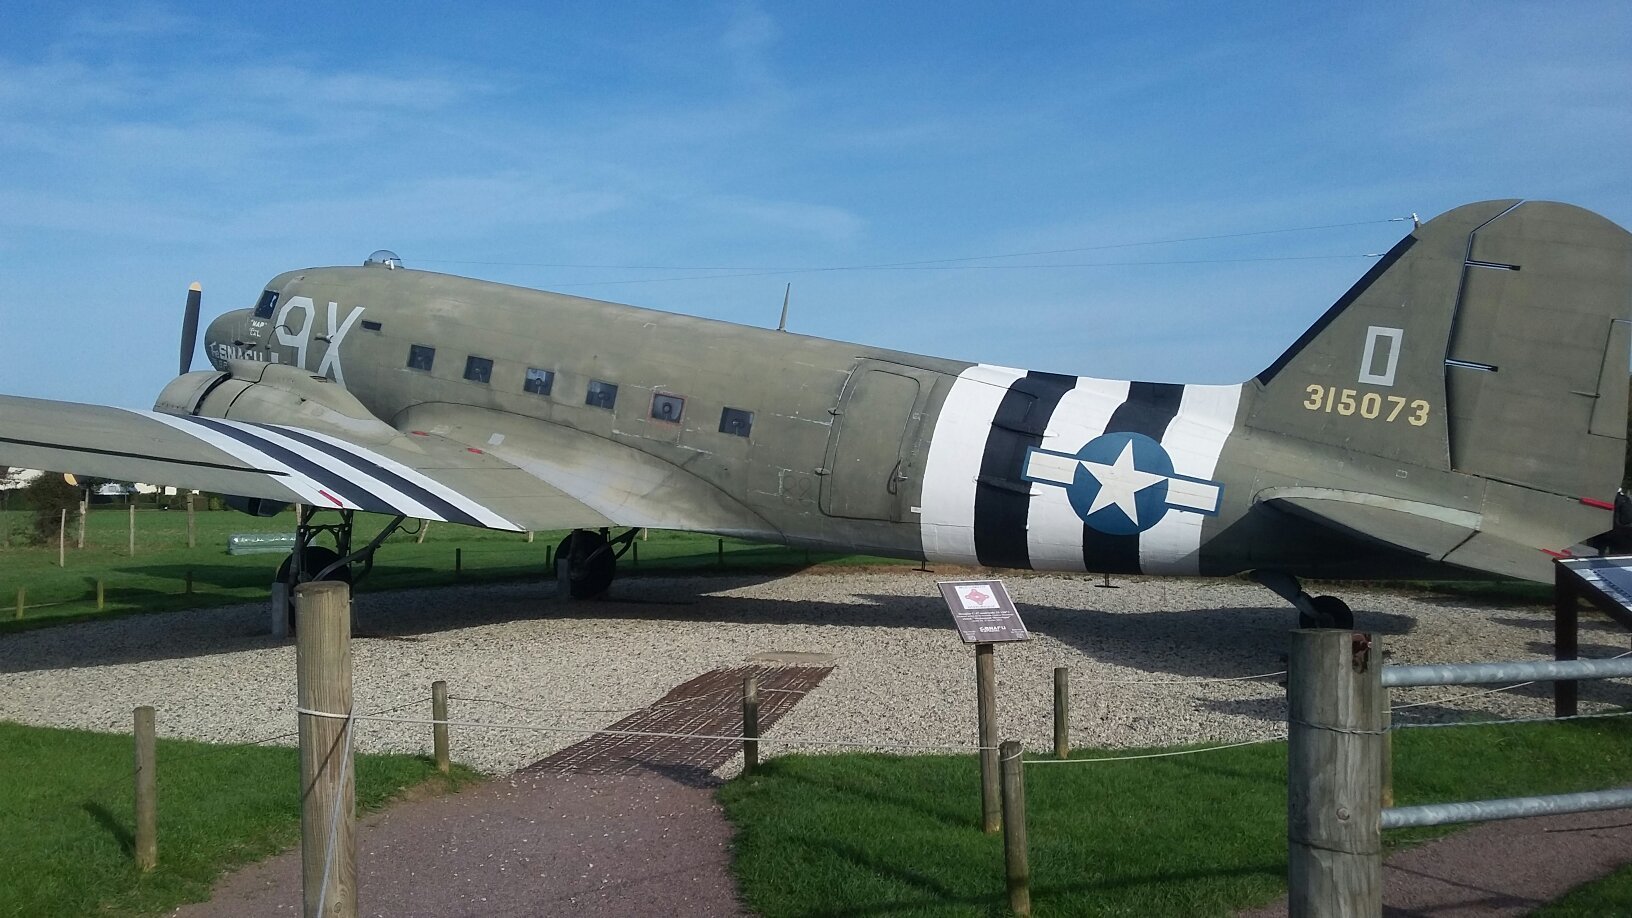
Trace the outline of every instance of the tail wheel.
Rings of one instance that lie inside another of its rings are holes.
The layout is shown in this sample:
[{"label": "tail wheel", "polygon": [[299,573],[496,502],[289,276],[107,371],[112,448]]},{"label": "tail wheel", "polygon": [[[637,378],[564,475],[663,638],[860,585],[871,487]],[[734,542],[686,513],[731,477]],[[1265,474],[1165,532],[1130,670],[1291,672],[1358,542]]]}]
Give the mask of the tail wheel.
[{"label": "tail wheel", "polygon": [[1337,597],[1326,595],[1312,597],[1311,603],[1313,614],[1299,611],[1299,624],[1301,628],[1323,628],[1352,629],[1354,625],[1354,616],[1347,604]]},{"label": "tail wheel", "polygon": [[586,530],[578,530],[564,538],[557,548],[556,557],[568,561],[569,594],[575,599],[589,599],[604,595],[615,577],[616,558],[607,538],[602,534]]}]

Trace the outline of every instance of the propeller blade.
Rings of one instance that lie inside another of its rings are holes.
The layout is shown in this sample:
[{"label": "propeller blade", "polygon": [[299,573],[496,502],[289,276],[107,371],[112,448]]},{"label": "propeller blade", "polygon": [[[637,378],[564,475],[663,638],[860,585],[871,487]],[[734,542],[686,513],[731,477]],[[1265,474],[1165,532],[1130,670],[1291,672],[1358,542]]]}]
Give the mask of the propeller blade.
[{"label": "propeller blade", "polygon": [[185,374],[191,371],[196,343],[201,303],[201,283],[195,282],[190,285],[187,297],[181,337],[180,362],[180,373]]}]

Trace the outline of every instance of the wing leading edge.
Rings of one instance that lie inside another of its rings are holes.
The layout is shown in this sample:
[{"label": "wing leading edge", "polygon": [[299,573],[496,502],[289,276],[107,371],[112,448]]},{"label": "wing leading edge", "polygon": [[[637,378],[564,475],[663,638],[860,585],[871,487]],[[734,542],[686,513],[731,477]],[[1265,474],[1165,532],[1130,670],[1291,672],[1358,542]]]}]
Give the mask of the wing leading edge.
[{"label": "wing leading edge", "polygon": [[164,414],[74,403],[0,396],[0,464],[187,488],[331,508],[369,511],[504,530],[605,527],[616,523],[579,500],[489,453],[420,431],[382,445],[361,445],[330,434],[291,426]]}]

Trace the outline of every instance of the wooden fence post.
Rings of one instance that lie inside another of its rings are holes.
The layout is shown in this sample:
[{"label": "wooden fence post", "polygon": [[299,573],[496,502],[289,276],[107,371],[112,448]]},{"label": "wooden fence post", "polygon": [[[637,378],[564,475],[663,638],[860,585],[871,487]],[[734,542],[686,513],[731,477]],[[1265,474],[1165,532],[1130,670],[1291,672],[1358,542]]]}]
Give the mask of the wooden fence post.
[{"label": "wooden fence post", "polygon": [[104,609],[105,603],[105,585],[103,579],[99,578],[96,581],[96,607],[99,611]]},{"label": "wooden fence post", "polygon": [[750,673],[744,678],[742,703],[743,717],[743,753],[744,757],[743,774],[750,775],[758,766],[758,745],[759,731],[757,674]]},{"label": "wooden fence post", "polygon": [[1332,915],[1381,916],[1381,770],[1383,729],[1380,643],[1338,628],[1294,630],[1289,661],[1288,820],[1289,918]]},{"label": "wooden fence post", "polygon": [[982,830],[989,835],[1000,831],[1000,811],[996,714],[994,644],[978,642],[975,646],[977,689],[977,713],[982,812]]},{"label": "wooden fence post", "polygon": [[15,618],[21,621],[24,617],[26,598],[26,588],[19,587],[17,592]]},{"label": "wooden fence post", "polygon": [[89,500],[88,497],[79,503],[79,512],[78,527],[76,545],[77,549],[83,550],[85,546],[86,530]]},{"label": "wooden fence post", "polygon": [[344,715],[340,718],[304,712],[298,716],[302,799],[302,867],[304,914],[310,918],[354,918],[357,912],[354,837],[355,787],[350,738],[352,703],[351,617],[348,585],[335,581],[314,581],[294,587],[297,622],[297,699],[302,711]]},{"label": "wooden fence post", "polygon": [[1024,779],[1021,743],[1009,739],[1001,744],[1001,756],[1002,822],[1003,826],[1006,874],[1010,908],[1018,916],[1029,916],[1031,912],[1029,885],[1029,856],[1026,829]]},{"label": "wooden fence post", "polygon": [[429,520],[422,520],[419,532],[416,538],[416,544],[423,544],[428,533],[431,523]]},{"label": "wooden fence post", "polygon": [[135,510],[134,495],[127,498],[128,502],[128,552],[130,556],[134,556],[136,548],[136,543],[135,536],[136,532],[135,521]]},{"label": "wooden fence post", "polygon": [[134,741],[135,751],[134,774],[135,825],[134,852],[138,868],[143,871],[154,869],[157,861],[156,832],[156,713],[153,706],[141,706],[134,709]]},{"label": "wooden fence post", "polygon": [[1069,683],[1069,669],[1065,667],[1056,667],[1053,672],[1054,704],[1054,744],[1056,757],[1060,759],[1070,758],[1069,725],[1070,692]]},{"label": "wooden fence post", "polygon": [[66,548],[66,529],[67,509],[63,508],[60,512],[59,525],[59,567],[65,568],[66,564],[65,562],[66,558],[65,552]]},{"label": "wooden fence post", "polygon": [[450,772],[450,750],[448,721],[448,703],[446,681],[437,680],[432,683],[432,719],[437,722],[433,725],[433,756],[436,768],[444,775]]},{"label": "wooden fence post", "polygon": [[190,493],[186,496],[187,525],[188,549],[196,549],[196,523],[194,501],[194,495]]}]

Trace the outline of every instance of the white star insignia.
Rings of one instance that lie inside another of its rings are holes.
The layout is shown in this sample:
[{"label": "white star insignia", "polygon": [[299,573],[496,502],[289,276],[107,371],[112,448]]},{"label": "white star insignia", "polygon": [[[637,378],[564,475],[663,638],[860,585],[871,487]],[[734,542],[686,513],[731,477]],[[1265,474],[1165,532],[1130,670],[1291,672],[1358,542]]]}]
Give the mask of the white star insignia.
[{"label": "white star insignia", "polygon": [[1100,483],[1100,489],[1093,499],[1088,516],[1108,506],[1116,506],[1134,526],[1140,525],[1135,497],[1138,492],[1167,480],[1166,476],[1146,472],[1135,468],[1133,456],[1133,441],[1128,441],[1112,466],[1083,459],[1080,464]]}]

